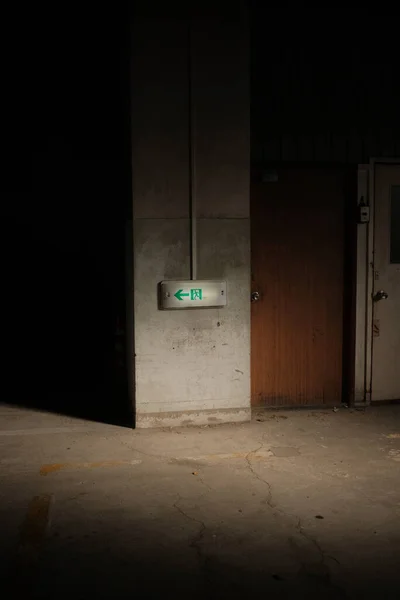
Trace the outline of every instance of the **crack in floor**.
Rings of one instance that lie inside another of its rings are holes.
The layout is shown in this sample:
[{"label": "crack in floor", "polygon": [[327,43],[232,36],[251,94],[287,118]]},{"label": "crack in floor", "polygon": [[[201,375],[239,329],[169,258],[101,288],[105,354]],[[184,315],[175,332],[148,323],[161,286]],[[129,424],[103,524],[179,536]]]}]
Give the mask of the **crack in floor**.
[{"label": "crack in floor", "polygon": [[199,525],[199,531],[190,538],[189,543],[189,547],[195,549],[199,562],[204,566],[206,559],[203,554],[200,544],[203,539],[205,532],[207,528],[204,522],[196,518],[191,516],[184,511],[179,504],[182,500],[182,497],[178,494],[177,500],[173,503],[173,507],[183,516],[187,519]]},{"label": "crack in floor", "polygon": [[[326,554],[321,546],[316,539],[305,530],[300,517],[289,514],[284,510],[278,507],[273,501],[272,484],[265,479],[256,472],[251,461],[251,457],[264,448],[264,442],[255,449],[249,452],[245,458],[248,469],[254,478],[255,478],[267,487],[268,493],[266,503],[275,518],[279,516],[284,518],[288,522],[289,526],[295,530],[307,543],[312,545],[317,551],[319,558],[319,563],[325,570],[326,580],[326,584],[337,592],[344,598],[345,592],[338,586],[333,583],[331,579],[331,575],[329,566],[326,561],[328,558],[340,565],[340,562],[333,556]],[[316,577],[315,573],[307,567],[307,564],[300,558],[299,560],[297,552],[297,557],[300,563],[301,567],[308,576]],[[292,544],[296,545],[295,540],[292,540]],[[297,518],[297,524],[293,523]],[[289,537],[289,542],[291,541]]]},{"label": "crack in floor", "polygon": [[254,450],[250,451],[245,457],[246,462],[248,467],[248,469],[255,478],[262,483],[267,486],[268,492],[266,502],[270,509],[275,510],[276,508],[272,501],[272,487],[270,483],[259,475],[255,470],[251,462],[251,456],[256,454],[264,448],[264,443],[260,443],[262,444]]},{"label": "crack in floor", "polygon": [[133,452],[136,452],[140,454],[149,458],[152,458],[160,460],[165,460],[169,458],[163,455],[151,454],[138,449],[121,439],[119,439],[120,444],[129,450]]},{"label": "crack in floor", "polygon": [[[263,441],[258,447],[248,452],[245,456],[245,460],[248,470],[254,478],[267,487],[267,492],[266,503],[275,518],[281,517],[285,519],[290,527],[296,531],[298,535],[315,548],[319,557],[319,564],[326,569],[327,581],[328,585],[343,594],[343,591],[332,583],[329,568],[325,560],[330,559],[340,566],[340,562],[333,556],[326,554],[317,540],[306,531],[299,517],[288,513],[274,503],[271,483],[258,474],[253,466],[251,458],[266,446]],[[189,540],[189,546],[195,550],[200,564],[205,568],[207,565],[207,558],[205,557],[201,547],[201,543],[207,528],[204,522],[186,513],[179,505],[183,498],[178,494],[178,499],[174,502],[173,507],[185,518],[199,525],[199,531]],[[143,455],[149,458],[160,460],[170,460],[170,457],[147,453],[132,446],[120,439],[122,445],[132,451]],[[307,567],[307,563],[299,559],[302,569],[310,576],[317,576]],[[198,480],[209,491],[213,491],[212,487],[199,475]]]},{"label": "crack in floor", "polygon": [[210,485],[206,482],[205,481],[202,476],[198,476],[198,478],[202,485],[206,487],[209,491],[213,491],[213,490]]},{"label": "crack in floor", "polygon": [[319,555],[321,564],[326,566],[325,563],[325,554],[321,546],[315,538],[305,531],[300,518],[298,518],[298,522],[296,526],[296,530],[298,531],[299,535],[303,537],[306,541],[312,544],[316,549]]}]

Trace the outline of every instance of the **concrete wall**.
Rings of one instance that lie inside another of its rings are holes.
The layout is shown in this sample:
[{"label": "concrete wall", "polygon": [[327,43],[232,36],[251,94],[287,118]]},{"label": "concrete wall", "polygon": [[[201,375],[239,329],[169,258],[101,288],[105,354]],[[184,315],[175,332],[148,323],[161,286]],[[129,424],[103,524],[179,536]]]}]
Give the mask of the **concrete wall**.
[{"label": "concrete wall", "polygon": [[224,19],[214,13],[192,19],[192,66],[197,212],[198,279],[222,278],[227,280],[228,304],[227,308],[168,312],[157,309],[157,284],[164,279],[188,279],[190,275],[189,130],[188,20],[146,14],[137,15],[133,22],[132,77],[132,117],[134,289],[135,402],[136,422],[138,427],[242,421],[250,418],[250,240],[249,217],[249,79],[248,24],[246,15],[239,2],[233,5]]}]

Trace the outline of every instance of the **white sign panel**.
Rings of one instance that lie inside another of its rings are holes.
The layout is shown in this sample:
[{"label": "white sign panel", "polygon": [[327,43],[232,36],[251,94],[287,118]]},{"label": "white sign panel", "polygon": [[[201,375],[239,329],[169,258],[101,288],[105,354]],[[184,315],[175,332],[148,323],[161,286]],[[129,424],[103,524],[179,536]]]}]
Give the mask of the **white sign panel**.
[{"label": "white sign panel", "polygon": [[162,281],[159,285],[159,306],[160,310],[177,309],[204,308],[213,308],[226,306],[227,302],[226,289],[226,281],[202,280],[188,281]]}]

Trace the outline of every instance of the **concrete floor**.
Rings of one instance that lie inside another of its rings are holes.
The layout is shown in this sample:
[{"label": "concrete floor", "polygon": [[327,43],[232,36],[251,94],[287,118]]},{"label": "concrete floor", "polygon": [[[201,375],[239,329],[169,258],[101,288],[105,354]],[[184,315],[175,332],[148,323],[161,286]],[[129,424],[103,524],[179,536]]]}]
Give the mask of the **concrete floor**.
[{"label": "concrete floor", "polygon": [[2,598],[18,597],[18,590],[29,598],[176,598],[280,598],[400,598],[400,407],[380,407],[361,412],[351,410],[261,413],[254,416],[252,424],[157,431],[136,431],[4,406],[0,410],[0,461],[1,576],[9,590]]}]

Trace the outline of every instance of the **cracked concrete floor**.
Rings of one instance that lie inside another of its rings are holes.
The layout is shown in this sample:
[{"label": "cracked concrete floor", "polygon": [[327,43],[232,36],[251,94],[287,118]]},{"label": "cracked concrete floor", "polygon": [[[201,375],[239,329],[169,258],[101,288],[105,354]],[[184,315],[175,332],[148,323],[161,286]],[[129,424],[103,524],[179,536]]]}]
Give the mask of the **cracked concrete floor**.
[{"label": "cracked concrete floor", "polygon": [[380,407],[361,412],[350,410],[264,413],[256,414],[251,424],[152,431],[136,431],[4,406],[0,410],[0,457],[1,579],[7,590],[4,599],[22,593],[29,598],[128,598],[139,594],[145,598],[173,597],[198,598],[244,598],[256,592],[268,598],[400,598],[400,407]]}]

